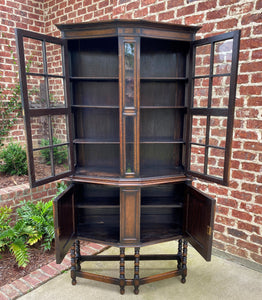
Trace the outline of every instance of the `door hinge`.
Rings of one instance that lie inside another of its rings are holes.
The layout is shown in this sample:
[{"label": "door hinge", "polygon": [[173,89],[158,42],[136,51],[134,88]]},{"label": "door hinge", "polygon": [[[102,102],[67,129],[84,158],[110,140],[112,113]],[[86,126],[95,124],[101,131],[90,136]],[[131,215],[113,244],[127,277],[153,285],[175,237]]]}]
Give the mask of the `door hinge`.
[{"label": "door hinge", "polygon": [[212,230],[211,226],[207,226],[207,235],[211,236],[212,234]]}]

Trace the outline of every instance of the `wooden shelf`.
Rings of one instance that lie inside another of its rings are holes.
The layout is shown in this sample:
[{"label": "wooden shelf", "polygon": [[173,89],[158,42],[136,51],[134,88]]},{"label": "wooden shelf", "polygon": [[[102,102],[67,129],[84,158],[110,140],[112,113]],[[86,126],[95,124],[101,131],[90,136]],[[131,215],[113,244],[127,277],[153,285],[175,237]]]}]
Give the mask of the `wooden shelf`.
[{"label": "wooden shelf", "polygon": [[105,197],[88,197],[88,199],[84,199],[78,202],[76,205],[77,208],[95,208],[99,209],[108,208],[119,208],[120,206],[120,200],[119,198]]},{"label": "wooden shelf", "polygon": [[101,109],[119,109],[119,106],[115,105],[71,105],[71,106],[74,110],[75,107],[77,109],[78,108],[80,109],[85,108],[83,109],[87,108],[86,109],[90,108]]},{"label": "wooden shelf", "polygon": [[115,139],[92,139],[80,138],[76,138],[78,139],[74,139],[73,142],[75,144],[118,144],[120,143],[119,140]]},{"label": "wooden shelf", "polygon": [[172,106],[156,105],[144,105],[140,106],[140,109],[187,109],[187,107],[183,106]]},{"label": "wooden shelf", "polygon": [[140,77],[140,80],[143,81],[186,81],[189,79],[186,77]]},{"label": "wooden shelf", "polygon": [[174,202],[174,198],[168,197],[142,197],[141,200],[141,207],[146,208],[182,208],[183,206],[184,205],[180,202]]},{"label": "wooden shelf", "polygon": [[73,81],[77,80],[92,81],[118,81],[119,79],[119,77],[114,77],[116,76],[110,77],[102,77],[98,76],[100,77],[91,76],[79,77],[72,76],[68,78]]},{"label": "wooden shelf", "polygon": [[165,138],[154,139],[148,138],[141,138],[140,140],[140,144],[185,144],[185,141],[182,139],[173,140]]}]

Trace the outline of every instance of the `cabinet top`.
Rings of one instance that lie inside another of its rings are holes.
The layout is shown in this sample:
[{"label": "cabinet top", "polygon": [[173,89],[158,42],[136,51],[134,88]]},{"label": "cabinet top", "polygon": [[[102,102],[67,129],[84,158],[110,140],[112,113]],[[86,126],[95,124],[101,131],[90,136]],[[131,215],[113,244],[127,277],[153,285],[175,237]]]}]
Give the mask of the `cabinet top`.
[{"label": "cabinet top", "polygon": [[166,23],[148,21],[146,20],[123,20],[116,19],[108,21],[90,22],[82,23],[60,24],[56,25],[62,33],[62,37],[68,39],[88,38],[92,38],[122,36],[139,36],[153,38],[171,39],[189,41],[193,40],[196,32],[201,27]]}]

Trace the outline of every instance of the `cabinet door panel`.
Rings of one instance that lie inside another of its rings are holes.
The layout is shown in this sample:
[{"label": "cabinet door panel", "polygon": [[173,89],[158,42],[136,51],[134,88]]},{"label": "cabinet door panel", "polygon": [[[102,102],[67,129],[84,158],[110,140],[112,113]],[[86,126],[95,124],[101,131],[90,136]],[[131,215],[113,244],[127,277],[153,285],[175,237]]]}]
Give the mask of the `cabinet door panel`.
[{"label": "cabinet door panel", "polygon": [[209,261],[211,260],[212,240],[214,222],[215,204],[215,200],[205,195],[193,187],[188,185],[186,189],[185,214],[184,215],[185,219],[184,228],[187,238],[190,243],[202,256],[205,260]]},{"label": "cabinet door panel", "polygon": [[54,216],[55,230],[55,239],[56,261],[57,263],[61,263],[74,241],[75,233],[75,220],[74,201],[75,203],[74,195],[75,187],[73,184],[69,187],[53,201]]},{"label": "cabinet door panel", "polygon": [[69,99],[69,81],[67,61],[67,41],[62,39],[52,37],[20,29],[16,29],[16,40],[18,52],[21,92],[23,107],[23,112],[26,132],[29,176],[31,187],[35,187],[64,177],[72,174],[74,165],[73,160],[72,133],[72,127],[71,113]]},{"label": "cabinet door panel", "polygon": [[135,243],[140,241],[140,188],[121,188],[120,197],[120,241],[124,243]]},{"label": "cabinet door panel", "polygon": [[239,43],[240,39],[240,30],[200,40],[193,41],[193,63],[194,67],[190,76],[189,80],[193,86],[189,111],[187,139],[187,166],[188,174],[214,182],[221,184],[228,185],[231,153],[235,100],[238,64]]}]

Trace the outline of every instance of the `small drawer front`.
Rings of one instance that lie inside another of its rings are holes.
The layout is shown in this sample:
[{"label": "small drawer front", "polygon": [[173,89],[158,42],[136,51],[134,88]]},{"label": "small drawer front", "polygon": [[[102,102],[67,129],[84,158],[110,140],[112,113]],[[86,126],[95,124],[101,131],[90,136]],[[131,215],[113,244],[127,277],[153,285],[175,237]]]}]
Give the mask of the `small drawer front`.
[{"label": "small drawer front", "polygon": [[140,188],[127,187],[125,188],[121,188],[120,193],[120,243],[131,244],[138,243],[140,240]]}]

